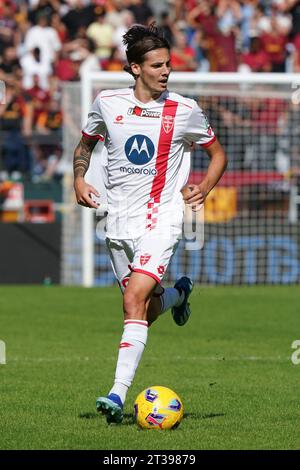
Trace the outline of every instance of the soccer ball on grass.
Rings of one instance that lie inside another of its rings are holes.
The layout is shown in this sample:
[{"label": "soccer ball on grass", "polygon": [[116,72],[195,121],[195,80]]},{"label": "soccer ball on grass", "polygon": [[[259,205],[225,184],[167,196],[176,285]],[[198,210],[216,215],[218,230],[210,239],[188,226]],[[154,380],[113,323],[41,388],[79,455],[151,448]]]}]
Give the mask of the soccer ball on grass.
[{"label": "soccer ball on grass", "polygon": [[161,386],[152,386],[141,392],[136,398],[134,406],[134,412],[137,425],[143,429],[174,429],[179,425],[183,417],[183,405],[181,400],[175,392],[168,388]]}]

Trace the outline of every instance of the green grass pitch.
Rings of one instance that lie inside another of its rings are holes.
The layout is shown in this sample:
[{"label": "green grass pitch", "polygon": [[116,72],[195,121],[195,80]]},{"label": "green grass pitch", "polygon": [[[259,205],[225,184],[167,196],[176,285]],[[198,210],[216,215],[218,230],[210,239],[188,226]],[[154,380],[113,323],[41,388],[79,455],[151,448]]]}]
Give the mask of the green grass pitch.
[{"label": "green grass pitch", "polygon": [[[299,421],[300,417],[299,395],[300,365],[294,365],[291,360],[293,340],[300,339],[300,287],[196,287],[191,298],[193,312],[189,323],[183,327],[175,326],[168,311],[151,327],[147,346],[126,402],[124,423],[107,427],[106,420],[95,412],[95,400],[98,395],[107,393],[112,383],[122,326],[121,296],[117,288],[103,288],[93,289],[54,287],[1,287],[0,292],[0,339],[6,343],[6,365],[0,365],[0,449],[142,449],[146,450],[201,449],[300,449]],[[185,416],[179,428],[173,431],[139,431],[133,421],[133,402],[139,392],[150,385],[164,385],[175,390],[184,402]]]}]

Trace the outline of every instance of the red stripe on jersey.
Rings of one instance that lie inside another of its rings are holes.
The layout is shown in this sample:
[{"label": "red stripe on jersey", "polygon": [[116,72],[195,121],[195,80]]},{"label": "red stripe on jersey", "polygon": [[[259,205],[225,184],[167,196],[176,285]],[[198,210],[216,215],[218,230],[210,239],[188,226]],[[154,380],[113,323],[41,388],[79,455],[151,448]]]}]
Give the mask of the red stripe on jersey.
[{"label": "red stripe on jersey", "polygon": [[90,135],[86,133],[83,131],[82,130],[82,135],[87,138],[91,140],[99,140],[104,141],[104,137],[101,135]]},{"label": "red stripe on jersey", "polygon": [[205,147],[204,148],[208,147],[216,141],[216,136],[214,136],[209,142],[202,144],[201,143],[201,147]]},{"label": "red stripe on jersey", "polygon": [[[150,195],[151,200],[153,198],[155,203],[159,203],[160,201],[161,194],[165,185],[168,162],[171,145],[174,129],[174,122],[177,109],[178,103],[167,99],[164,106],[162,116],[162,121],[158,145],[157,155],[155,169],[157,170],[157,174],[154,178]],[[168,131],[166,125],[166,121],[172,122],[172,128]]]}]

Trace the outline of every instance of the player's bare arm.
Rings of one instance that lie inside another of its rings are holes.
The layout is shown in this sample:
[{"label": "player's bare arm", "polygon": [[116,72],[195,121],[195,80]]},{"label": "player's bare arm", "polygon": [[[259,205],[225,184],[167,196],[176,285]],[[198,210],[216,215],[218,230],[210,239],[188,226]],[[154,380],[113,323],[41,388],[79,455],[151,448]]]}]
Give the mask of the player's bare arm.
[{"label": "player's bare arm", "polygon": [[83,135],[74,152],[73,166],[74,176],[74,188],[76,196],[77,203],[83,206],[91,208],[98,208],[98,204],[91,199],[91,193],[99,197],[99,193],[94,187],[89,184],[85,182],[84,178],[87,171],[89,167],[91,156],[97,142],[96,140],[89,139],[84,136]]},{"label": "player's bare arm", "polygon": [[198,210],[204,202],[206,198],[209,193],[218,182],[225,170],[227,165],[227,158],[223,149],[220,143],[216,140],[215,142],[205,149],[210,159],[210,163],[205,177],[199,184],[188,184],[182,189],[182,193],[184,200],[187,204],[191,205],[193,210]]}]

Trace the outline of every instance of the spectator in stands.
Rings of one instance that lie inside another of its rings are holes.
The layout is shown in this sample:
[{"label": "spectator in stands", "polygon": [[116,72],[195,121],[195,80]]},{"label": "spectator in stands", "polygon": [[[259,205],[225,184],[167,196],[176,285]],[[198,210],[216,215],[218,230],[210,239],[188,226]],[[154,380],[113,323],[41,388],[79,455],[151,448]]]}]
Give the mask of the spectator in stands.
[{"label": "spectator in stands", "polygon": [[22,13],[20,10],[16,15],[16,16],[18,20],[18,25],[14,35],[14,43],[16,47],[18,56],[19,58],[23,56],[27,51],[25,44],[25,40],[27,33],[31,27],[32,25],[28,20],[26,11],[23,7]]},{"label": "spectator in stands", "polygon": [[99,59],[103,60],[104,59],[109,59],[113,45],[113,31],[114,31],[112,26],[106,22],[105,15],[105,11],[103,10],[97,16],[96,21],[91,24],[86,31],[87,37],[91,39],[95,42],[96,46],[96,53]]},{"label": "spectator in stands", "polygon": [[250,46],[252,27],[253,23],[253,19],[255,15],[256,10],[259,4],[259,0],[241,0],[241,25],[240,23],[241,36],[242,48],[247,50]]},{"label": "spectator in stands", "polygon": [[164,11],[161,13],[160,20],[160,24],[159,22],[160,27],[163,32],[164,36],[172,47],[174,44],[174,36],[172,19],[171,19],[169,11]]},{"label": "spectator in stands", "polygon": [[36,47],[31,51],[27,52],[21,59],[20,62],[22,67],[23,75],[23,89],[31,89],[34,85],[34,77],[38,77],[38,86],[45,90],[49,90],[49,78],[52,74],[52,69],[50,64],[48,60],[43,60],[42,58],[40,48]]},{"label": "spectator in stands", "polygon": [[187,16],[188,23],[196,30],[200,25],[203,36],[203,40],[206,44],[206,54],[210,65],[209,69],[213,72],[233,72],[237,70],[236,44],[236,40],[238,33],[236,26],[237,19],[235,19],[238,14],[241,15],[236,4],[236,10],[231,8],[231,3],[227,2],[221,2],[222,9],[218,12],[228,11],[228,21],[222,24],[216,13],[215,7],[212,2],[205,0],[192,9]]},{"label": "spectator in stands", "polygon": [[5,83],[14,82],[15,78],[21,76],[22,72],[21,66],[19,61],[17,57],[17,52],[16,48],[12,46],[9,46],[4,49],[2,57],[2,61],[0,63],[0,79],[4,81]]},{"label": "spectator in stands", "polygon": [[236,42],[236,30],[230,29],[225,34],[225,31],[221,32],[218,31],[210,36],[208,43],[209,44],[207,52],[208,59],[210,63],[210,71],[215,72],[236,72],[238,63],[237,59]]},{"label": "spectator in stands", "polygon": [[50,24],[52,28],[56,31],[61,42],[61,44],[64,44],[68,39],[69,41],[69,33],[65,25],[62,21],[58,13],[53,13],[51,16]]},{"label": "spectator in stands", "polygon": [[[72,81],[79,80],[79,73],[80,61],[78,65],[72,58],[69,53],[63,50],[60,55],[55,65],[54,72],[55,76],[61,81]],[[81,56],[77,58],[81,58]]]},{"label": "spectator in stands", "polygon": [[284,13],[291,15],[292,21],[291,37],[293,38],[298,34],[300,33],[300,0],[285,0],[285,1],[282,6],[281,9]]},{"label": "spectator in stands", "polygon": [[272,68],[271,69],[272,72],[285,72],[287,52],[286,46],[287,46],[288,39],[287,35],[281,33],[276,17],[272,17],[271,22],[271,30],[269,33],[265,33],[260,36],[261,41],[263,49],[268,56]]},{"label": "spectator in stands", "polygon": [[298,73],[300,72],[300,33],[298,34],[297,34],[293,40],[294,49],[293,52],[292,56],[293,66],[293,72]]},{"label": "spectator in stands", "polygon": [[55,29],[49,26],[49,17],[42,12],[37,15],[37,25],[32,26],[27,33],[25,39],[25,45],[27,52],[31,51],[36,48],[39,48],[41,51],[41,62],[49,67],[55,62],[58,53],[61,49],[61,42],[57,33]]},{"label": "spectator in stands", "polygon": [[172,70],[177,71],[193,71],[197,70],[196,55],[194,49],[187,44],[187,38],[184,30],[180,30],[175,32],[174,37],[175,42],[173,47],[171,51],[170,57]]},{"label": "spectator in stands", "polygon": [[2,144],[4,169],[10,174],[17,172],[28,174],[30,170],[30,156],[28,148],[25,142],[24,137],[30,136],[32,132],[32,122],[33,110],[31,100],[22,93],[21,84],[21,80],[15,80],[14,83],[8,83],[6,89],[6,100],[5,104],[0,104],[0,129],[6,133]]},{"label": "spectator in stands", "polygon": [[132,12],[126,9],[120,12],[120,16],[121,24],[115,29],[114,34],[113,42],[114,46],[118,48],[120,55],[120,57],[122,61],[126,62],[126,55],[125,51],[126,49],[123,43],[123,36],[126,32],[135,22],[135,18]]},{"label": "spectator in stands", "polygon": [[205,36],[203,31],[201,27],[198,27],[194,34],[192,38],[191,44],[195,52],[195,57],[197,64],[197,71],[202,72],[208,72],[210,69],[210,65],[208,60],[207,59],[207,50],[209,47],[209,41],[205,39]]},{"label": "spectator in stands", "polygon": [[70,39],[74,39],[78,37],[79,30],[86,31],[87,27],[92,24],[95,19],[96,12],[102,11],[101,5],[96,7],[92,4],[87,4],[82,0],[74,0],[66,13],[64,12],[62,17],[62,21],[66,26]]},{"label": "spectator in stands", "polygon": [[108,71],[123,71],[125,63],[118,48],[117,47],[113,47],[111,51],[111,53],[110,57],[106,60],[102,61],[102,64],[103,70]]},{"label": "spectator in stands", "polygon": [[99,71],[101,70],[101,66],[100,61],[98,57],[95,52],[96,48],[94,41],[88,38],[83,42],[82,52],[84,55],[83,61],[81,62],[79,70],[79,76],[81,80],[86,72],[87,73],[91,71]]},{"label": "spectator in stands", "polygon": [[242,18],[242,14],[240,4],[237,0],[219,0],[217,5],[216,14],[218,18],[218,27],[220,31],[226,33],[231,30],[232,30],[238,26]]},{"label": "spectator in stands", "polygon": [[39,77],[35,74],[33,77],[33,86],[29,89],[26,90],[26,95],[30,97],[32,103],[33,111],[33,129],[42,132],[42,130],[36,127],[39,120],[41,114],[47,111],[47,107],[51,96],[49,91],[42,88],[40,85]]},{"label": "spectator in stands", "polygon": [[46,103],[46,108],[39,116],[37,123],[37,128],[41,129],[42,128],[50,133],[51,132],[61,132],[62,128],[62,124],[63,120],[61,108],[59,100],[53,97]]},{"label": "spectator in stands", "polygon": [[248,71],[249,72],[271,72],[272,66],[269,56],[266,51],[262,48],[262,44],[259,37],[252,37],[250,41],[250,47],[249,52],[241,54],[240,59],[239,71],[242,72]]},{"label": "spectator in stands", "polygon": [[200,25],[206,38],[209,38],[217,32],[218,26],[218,19],[215,14],[214,7],[210,1],[204,0],[194,6],[188,13],[186,19],[188,23],[192,28],[197,29]]},{"label": "spectator in stands", "polygon": [[[122,70],[125,57],[122,36],[135,22],[147,24],[154,20],[151,0],[1,0],[0,5],[0,79],[11,85],[9,89],[10,102],[6,111],[1,110],[7,131],[11,137],[12,123],[16,124],[16,138],[14,145],[20,147],[20,156],[24,155],[22,148],[26,148],[23,129],[30,135],[30,127],[42,134],[53,132],[46,122],[58,122],[53,116],[58,103],[53,103],[53,93],[60,89],[60,81],[73,81],[82,79],[84,70],[100,70],[102,62],[105,70]],[[224,71],[246,70],[256,72],[274,72],[287,70],[300,71],[300,0],[166,0],[160,8],[155,8],[156,14],[161,15],[160,24],[173,48],[173,66],[175,70]],[[249,134],[247,126],[249,109],[245,103],[228,104],[227,114],[218,110],[229,152],[234,148],[240,162],[246,145],[237,143],[238,139],[243,142],[245,130]],[[254,103],[252,109],[256,122],[251,135],[250,155],[257,151],[270,154],[271,144],[277,138],[273,123],[266,123],[261,110],[256,110]],[[20,119],[6,121],[13,99]],[[15,81],[23,77],[23,90],[11,93]],[[176,44],[174,36],[178,22],[188,25],[178,33]],[[292,61],[288,60],[289,43],[294,45]],[[13,151],[8,150],[9,160],[13,160]],[[268,112],[272,112],[272,105],[266,104]],[[248,167],[258,167],[254,160]],[[266,147],[262,143],[264,139],[270,143]],[[236,133],[230,134],[235,125]],[[49,101],[54,107],[47,108]],[[246,158],[246,162],[252,162],[251,158]],[[5,142],[9,144],[9,140],[5,136]],[[234,105],[239,110],[234,112]],[[32,124],[28,125],[31,118]]]},{"label": "spectator in stands", "polygon": [[65,3],[57,0],[29,0],[31,7],[28,14],[28,18],[32,25],[38,23],[39,16],[41,15],[45,16],[49,18],[55,13],[59,13],[61,7],[61,3]]},{"label": "spectator in stands", "polygon": [[15,20],[15,13],[13,4],[9,0],[3,1],[2,10],[0,17],[0,54],[2,54],[5,48],[9,46],[14,46],[14,35],[17,28],[17,24]]},{"label": "spectator in stands", "polygon": [[131,0],[130,5],[129,3],[128,9],[131,11],[135,18],[136,23],[140,24],[147,25],[151,24],[155,19],[153,11],[149,5],[148,6],[147,0]]}]

